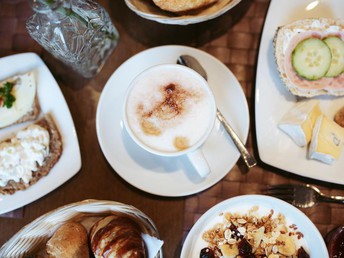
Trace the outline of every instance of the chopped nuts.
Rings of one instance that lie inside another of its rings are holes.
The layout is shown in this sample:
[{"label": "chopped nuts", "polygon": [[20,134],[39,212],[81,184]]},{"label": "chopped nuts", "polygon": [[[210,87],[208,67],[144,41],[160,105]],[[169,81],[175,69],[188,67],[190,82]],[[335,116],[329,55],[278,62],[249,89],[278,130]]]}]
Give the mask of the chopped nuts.
[{"label": "chopped nuts", "polygon": [[208,243],[208,247],[212,249],[221,251],[220,255],[214,257],[231,257],[235,258],[240,252],[240,243],[243,239],[249,244],[252,254],[258,256],[271,258],[286,257],[297,257],[297,249],[296,240],[303,238],[303,234],[299,231],[296,225],[287,226],[285,217],[281,214],[274,214],[274,210],[270,210],[268,214],[264,216],[259,216],[258,213],[259,207],[255,206],[245,214],[233,213],[228,212],[220,214],[223,216],[223,222],[217,224],[211,229],[204,232],[202,238]]}]

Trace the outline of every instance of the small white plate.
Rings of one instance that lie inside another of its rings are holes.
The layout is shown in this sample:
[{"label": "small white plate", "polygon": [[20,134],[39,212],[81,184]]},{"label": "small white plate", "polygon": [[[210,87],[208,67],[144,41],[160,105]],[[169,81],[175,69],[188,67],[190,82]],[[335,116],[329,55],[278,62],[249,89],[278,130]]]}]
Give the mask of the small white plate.
[{"label": "small white plate", "polygon": [[[14,210],[36,200],[45,195],[64,183],[79,171],[81,164],[81,160],[79,146],[77,136],[69,109],[62,93],[56,81],[47,67],[38,55],[34,53],[24,53],[0,58],[0,81],[16,74],[23,73],[30,71],[34,71],[37,83],[37,93],[41,109],[40,118],[46,113],[51,113],[56,123],[61,135],[63,142],[63,151],[59,160],[51,170],[48,175],[42,178],[36,183],[24,191],[18,191],[12,195],[0,195],[0,214]],[[4,139],[13,133],[30,124],[30,122],[25,123],[12,126],[0,130],[0,139]]]},{"label": "small white plate", "polygon": [[244,195],[228,199],[214,206],[201,216],[194,225],[188,234],[184,242],[180,258],[200,257],[200,252],[202,248],[207,247],[206,243],[202,238],[203,232],[210,229],[218,222],[220,222],[221,214],[227,212],[236,213],[234,212],[245,213],[253,207],[258,206],[260,211],[265,215],[272,209],[274,210],[274,214],[282,214],[286,217],[286,221],[288,225],[294,224],[298,227],[298,231],[304,233],[304,240],[307,246],[307,250],[312,258],[328,258],[329,256],[325,243],[320,233],[316,227],[308,217],[298,209],[291,205],[281,200],[272,197],[261,195]]},{"label": "small white plate", "polygon": [[189,14],[185,14],[181,15],[175,14],[161,10],[160,8],[154,5],[153,1],[131,0],[125,0],[125,2],[130,9],[143,18],[165,24],[178,25],[185,25],[203,22],[220,16],[231,9],[238,4],[242,0],[219,0],[214,4],[210,6],[199,11],[194,11]]},{"label": "small white plate", "polygon": [[173,158],[163,158],[147,152],[139,147],[128,135],[123,126],[122,116],[123,102],[125,91],[134,77],[147,68],[161,63],[176,63],[177,58],[183,54],[189,54],[198,59],[208,73],[208,80],[214,94],[218,107],[243,141],[247,140],[249,125],[249,116],[247,102],[241,86],[235,77],[225,65],[212,56],[200,50],[183,46],[161,46],[141,52],[129,59],[116,70],[105,85],[99,101],[96,117],[96,124],[98,139],[102,150],[106,158],[114,170],[125,180],[141,190],[154,194],[164,196],[185,196],[201,191],[213,185],[223,178],[236,163],[240,155],[232,141],[217,120],[211,135],[202,148],[204,154],[211,168],[211,174],[203,181],[185,157]]},{"label": "small white plate", "polygon": [[[344,18],[344,1],[340,0],[315,1],[305,0],[293,1],[292,5],[290,0],[272,0],[268,12],[263,32],[259,53],[256,83],[256,93],[255,97],[256,115],[256,129],[259,154],[260,159],[264,162],[275,167],[294,173],[298,175],[315,179],[340,184],[344,184],[343,168],[344,166],[344,154],[336,161],[331,166],[318,161],[307,159],[307,148],[299,148],[286,134],[279,130],[277,126],[282,117],[296,102],[297,98],[290,93],[283,84],[278,73],[274,58],[273,43],[274,34],[278,26],[288,24],[296,20],[313,17],[325,17]],[[333,117],[335,113],[340,107],[344,106],[344,97],[317,97],[320,101],[320,105],[323,112],[330,117]]]}]

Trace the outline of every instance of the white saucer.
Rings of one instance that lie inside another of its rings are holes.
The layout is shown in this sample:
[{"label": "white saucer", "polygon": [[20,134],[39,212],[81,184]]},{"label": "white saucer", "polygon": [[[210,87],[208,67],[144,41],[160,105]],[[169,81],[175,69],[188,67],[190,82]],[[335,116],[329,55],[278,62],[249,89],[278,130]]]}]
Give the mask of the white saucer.
[{"label": "white saucer", "polygon": [[122,64],[112,75],[106,84],[100,97],[96,117],[96,124],[98,139],[102,150],[106,158],[112,167],[124,180],[143,191],[162,196],[183,196],[193,194],[208,188],[222,179],[236,163],[240,155],[232,141],[217,120],[211,135],[202,148],[203,153],[206,157],[211,169],[211,174],[206,178],[202,180],[185,157],[177,158],[163,158],[149,153],[139,147],[128,135],[123,126],[122,111],[123,100],[126,89],[133,78],[146,68],[163,63],[175,63],[179,55],[186,54],[191,55],[197,58],[208,73],[208,80],[213,92],[219,108],[242,140],[246,143],[249,127],[249,116],[246,98],[240,85],[236,78],[228,68],[216,58],[198,49],[182,46],[161,46],[144,51],[132,57]]}]

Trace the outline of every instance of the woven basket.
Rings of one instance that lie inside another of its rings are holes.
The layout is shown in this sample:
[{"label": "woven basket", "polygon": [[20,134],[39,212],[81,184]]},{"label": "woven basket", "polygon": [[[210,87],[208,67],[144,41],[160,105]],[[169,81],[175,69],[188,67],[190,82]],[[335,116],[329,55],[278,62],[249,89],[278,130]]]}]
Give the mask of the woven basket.
[{"label": "woven basket", "polygon": [[[43,215],[24,227],[2,246],[0,250],[0,257],[12,258],[23,257],[36,253],[43,248],[47,241],[61,225],[69,221],[74,221],[79,222],[84,225],[87,230],[99,219],[108,215],[122,213],[133,218],[141,227],[144,233],[154,237],[158,238],[158,232],[152,220],[139,210],[132,206],[112,201],[106,201],[92,200],[92,199],[66,205],[47,213]],[[156,256],[156,258],[162,258],[162,250],[160,250]]]}]

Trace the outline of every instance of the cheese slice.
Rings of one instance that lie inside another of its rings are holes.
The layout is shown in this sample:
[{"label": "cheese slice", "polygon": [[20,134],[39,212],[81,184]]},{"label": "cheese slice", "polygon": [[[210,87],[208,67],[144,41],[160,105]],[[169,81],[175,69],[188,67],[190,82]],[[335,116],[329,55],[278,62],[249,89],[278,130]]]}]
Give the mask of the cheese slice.
[{"label": "cheese slice", "polygon": [[344,128],[341,127],[332,120],[321,114],[317,120],[314,128],[311,142],[309,150],[309,158],[318,160],[323,162],[327,164],[331,164],[340,157],[341,151],[343,147],[344,141]]},{"label": "cheese slice", "polygon": [[311,140],[313,128],[317,118],[321,115],[321,110],[319,106],[319,101],[314,99],[310,100],[304,101],[299,102],[288,111],[282,118],[278,125],[278,127],[290,137],[298,146],[303,147],[307,145]]},{"label": "cheese slice", "polygon": [[12,92],[16,99],[11,108],[0,106],[0,128],[10,125],[14,123],[28,113],[32,111],[34,104],[36,93],[36,85],[34,76],[33,72],[29,72],[24,74],[15,76],[1,82],[0,83],[1,87],[6,81],[13,82],[15,85]]}]

